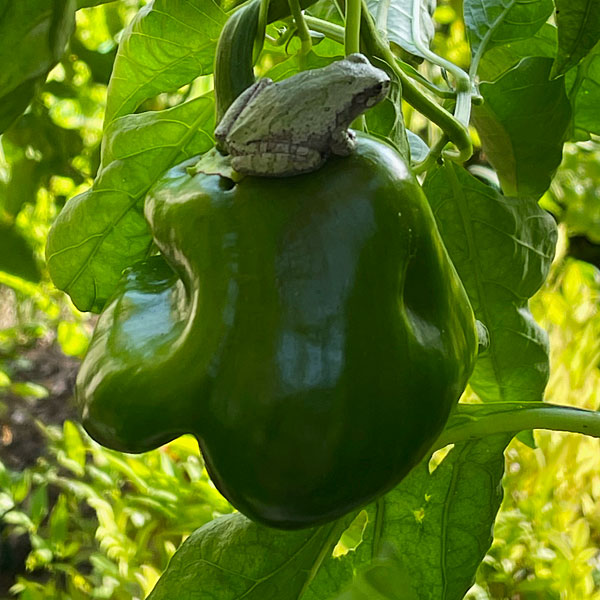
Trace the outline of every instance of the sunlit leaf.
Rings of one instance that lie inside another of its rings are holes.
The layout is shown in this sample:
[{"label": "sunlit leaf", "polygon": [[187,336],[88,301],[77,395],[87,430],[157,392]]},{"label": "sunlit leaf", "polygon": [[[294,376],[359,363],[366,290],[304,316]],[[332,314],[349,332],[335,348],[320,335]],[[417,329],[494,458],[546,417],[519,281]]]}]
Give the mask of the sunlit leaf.
[{"label": "sunlit leaf", "polygon": [[87,349],[89,342],[89,338],[81,324],[67,321],[61,321],[57,328],[57,340],[61,348],[62,352],[68,356],[82,356]]},{"label": "sunlit leaf", "polygon": [[327,553],[331,552],[341,533],[340,523],[293,532],[279,531],[256,524],[237,512],[214,520],[192,534],[172,558],[168,568],[147,600],[169,600],[173,598],[211,597],[221,600],[234,599],[243,597],[248,600],[296,600]]},{"label": "sunlit leaf", "polygon": [[47,74],[64,52],[65,46],[73,30],[75,6],[75,0],[20,0],[16,2],[12,0],[0,0],[0,61],[4,67],[0,70],[0,133],[6,130],[15,119],[25,110],[37,88],[45,79]]},{"label": "sunlit leaf", "polygon": [[142,213],[143,200],[147,191],[160,175],[172,164],[208,150],[212,144],[213,114],[213,100],[209,97],[201,97],[166,110],[127,116],[117,120],[106,131],[100,172],[92,188],[68,202],[56,220],[48,237],[47,260],[50,274],[56,286],[69,294],[77,307],[83,311],[99,311],[108,299],[125,268],[146,257],[152,242],[151,236]]},{"label": "sunlit leaf", "polygon": [[547,20],[554,8],[552,0],[464,0],[464,19],[467,27],[473,55],[484,53],[494,46],[525,39],[536,33]]},{"label": "sunlit leaf", "polygon": [[107,125],[119,117],[133,112],[144,101],[162,92],[173,91],[201,76],[212,73],[217,38],[226,19],[226,14],[214,0],[156,0],[139,11],[122,36],[109,87],[105,121]]}]

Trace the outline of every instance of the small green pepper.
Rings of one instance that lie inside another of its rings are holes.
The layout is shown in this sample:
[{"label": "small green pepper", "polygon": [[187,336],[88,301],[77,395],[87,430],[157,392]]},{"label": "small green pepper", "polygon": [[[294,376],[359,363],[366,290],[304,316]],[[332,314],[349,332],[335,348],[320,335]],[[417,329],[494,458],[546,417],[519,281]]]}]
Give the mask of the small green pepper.
[{"label": "small green pepper", "polygon": [[400,156],[386,145],[359,133],[356,150],[347,158],[332,158],[318,171],[285,179],[248,177],[235,184],[220,175],[188,174],[189,161],[170,170],[152,189],[144,204],[146,217],[161,255],[130,268],[101,316],[77,380],[77,396],[87,431],[102,444],[122,451],[142,453],[187,432],[196,435],[214,484],[235,507],[252,519],[281,528],[306,527],[333,519],[367,503],[396,485],[427,453],[444,426],[473,369],[477,350],[475,320],[467,296],[443,245],[425,196]]}]

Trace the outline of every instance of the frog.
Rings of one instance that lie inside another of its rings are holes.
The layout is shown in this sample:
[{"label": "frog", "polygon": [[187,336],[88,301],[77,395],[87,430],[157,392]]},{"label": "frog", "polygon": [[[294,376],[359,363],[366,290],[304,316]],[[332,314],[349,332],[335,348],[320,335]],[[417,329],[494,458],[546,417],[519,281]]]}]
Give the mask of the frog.
[{"label": "frog", "polygon": [[215,129],[216,147],[221,154],[229,155],[234,170],[245,175],[279,177],[303,174],[319,169],[331,155],[349,156],[355,148],[355,133],[348,128],[356,118],[385,98],[390,86],[390,78],[384,71],[373,66],[365,56],[358,52],[323,67],[300,72],[286,79],[275,82],[268,78],[260,79],[241,93],[231,105]]}]

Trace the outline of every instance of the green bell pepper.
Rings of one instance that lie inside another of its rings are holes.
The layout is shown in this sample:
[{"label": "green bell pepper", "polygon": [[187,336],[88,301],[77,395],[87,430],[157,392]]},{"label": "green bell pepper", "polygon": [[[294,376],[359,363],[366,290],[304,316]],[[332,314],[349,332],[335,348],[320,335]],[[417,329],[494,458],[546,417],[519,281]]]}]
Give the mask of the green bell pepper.
[{"label": "green bell pepper", "polygon": [[130,453],[150,450],[186,432],[196,435],[211,479],[227,499],[246,516],[271,526],[290,528],[310,526],[336,518],[367,503],[396,485],[427,453],[444,426],[473,369],[477,351],[475,321],[469,301],[442,242],[425,196],[400,156],[386,145],[359,133],[357,149],[349,158],[332,158],[317,172],[284,179],[247,177],[237,184],[219,175],[190,174],[191,160],[170,170],[148,194],[145,215],[161,254],[131,268],[101,315],[77,381],[77,396],[86,429],[101,444]]}]

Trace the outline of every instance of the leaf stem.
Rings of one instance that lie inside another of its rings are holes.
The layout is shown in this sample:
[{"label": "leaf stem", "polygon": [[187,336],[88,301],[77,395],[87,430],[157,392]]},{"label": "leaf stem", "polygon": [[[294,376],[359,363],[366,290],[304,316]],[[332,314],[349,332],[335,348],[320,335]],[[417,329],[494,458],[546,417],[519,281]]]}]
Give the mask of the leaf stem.
[{"label": "leaf stem", "polygon": [[369,54],[384,61],[397,77],[402,85],[403,98],[424,116],[437,125],[446,133],[450,141],[456,145],[458,152],[448,156],[453,160],[459,162],[466,161],[472,154],[472,142],[467,128],[451,114],[419,90],[408,77],[400,67],[388,44],[382,40],[368,11],[365,0],[362,0],[363,4],[362,17],[362,34],[364,43]]},{"label": "leaf stem", "polygon": [[587,410],[566,406],[532,402],[530,403],[505,402],[490,404],[459,404],[450,419],[448,425],[436,442],[434,448],[441,448],[449,444],[480,438],[502,433],[517,433],[521,431],[533,429],[545,429],[577,433],[600,438],[600,412]]},{"label": "leaf stem", "polygon": [[421,0],[413,0],[412,27],[412,32],[413,42],[418,50],[427,60],[452,74],[455,80],[456,84],[457,99],[454,114],[455,118],[465,126],[469,125],[471,106],[472,84],[469,75],[456,65],[433,52],[429,48],[423,41],[421,27],[421,10],[422,4]]},{"label": "leaf stem", "polygon": [[447,135],[443,134],[441,138],[432,146],[427,155],[421,162],[412,165],[412,172],[417,175],[427,171],[435,164],[440,157],[444,148],[449,141]]}]

